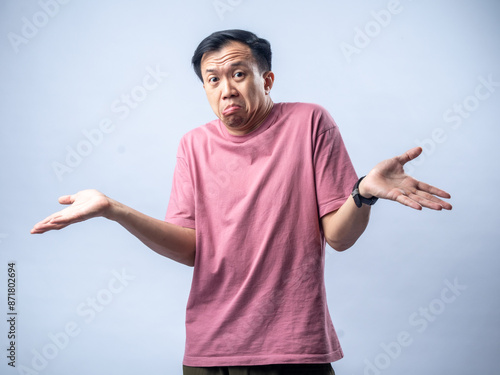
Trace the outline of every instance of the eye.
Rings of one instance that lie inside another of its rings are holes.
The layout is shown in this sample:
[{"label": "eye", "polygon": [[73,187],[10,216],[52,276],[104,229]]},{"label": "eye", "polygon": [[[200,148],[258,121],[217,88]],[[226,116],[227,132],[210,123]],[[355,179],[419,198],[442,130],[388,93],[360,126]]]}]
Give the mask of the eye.
[{"label": "eye", "polygon": [[237,72],[234,74],[235,78],[242,78],[244,77],[244,73],[242,72]]},{"label": "eye", "polygon": [[211,83],[215,83],[218,82],[218,78],[216,77],[211,77],[207,80]]}]

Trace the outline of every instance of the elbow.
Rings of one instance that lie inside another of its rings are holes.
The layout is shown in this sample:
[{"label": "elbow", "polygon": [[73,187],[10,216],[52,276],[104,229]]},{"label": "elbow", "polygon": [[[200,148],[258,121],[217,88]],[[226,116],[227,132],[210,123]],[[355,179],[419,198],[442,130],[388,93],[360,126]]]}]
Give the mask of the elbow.
[{"label": "elbow", "polygon": [[196,247],[196,240],[195,231],[192,229],[184,228],[187,234],[183,243],[182,247],[176,251],[177,258],[175,260],[180,263],[190,267],[194,267],[195,263]]},{"label": "elbow", "polygon": [[196,250],[195,246],[190,247],[175,251],[166,248],[156,249],[153,248],[156,252],[176,262],[190,267],[194,267],[195,261],[195,256]]},{"label": "elbow", "polygon": [[180,259],[176,259],[179,263],[183,264],[189,267],[194,267],[195,263],[195,256],[196,252],[197,251],[193,250],[188,252]]},{"label": "elbow", "polygon": [[195,263],[195,258],[193,253],[193,256],[187,259],[183,264],[184,264],[189,267],[194,267]]},{"label": "elbow", "polygon": [[332,247],[335,251],[339,252],[343,252],[349,249],[352,245],[344,245],[340,246]]},{"label": "elbow", "polygon": [[352,242],[341,241],[337,241],[330,239],[326,239],[326,241],[330,247],[332,247],[335,251],[339,252],[343,252],[349,249],[350,248],[354,245],[356,241]]}]

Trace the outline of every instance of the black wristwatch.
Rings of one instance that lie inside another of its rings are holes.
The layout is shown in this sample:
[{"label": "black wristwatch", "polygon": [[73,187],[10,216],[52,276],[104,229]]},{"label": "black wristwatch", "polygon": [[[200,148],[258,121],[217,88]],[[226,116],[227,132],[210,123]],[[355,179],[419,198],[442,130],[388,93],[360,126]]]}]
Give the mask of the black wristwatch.
[{"label": "black wristwatch", "polygon": [[357,207],[359,208],[363,205],[361,204],[371,205],[375,204],[375,203],[378,199],[377,197],[367,198],[366,198],[359,194],[359,188],[360,182],[367,176],[362,176],[356,183],[353,188],[353,190],[351,194]]}]

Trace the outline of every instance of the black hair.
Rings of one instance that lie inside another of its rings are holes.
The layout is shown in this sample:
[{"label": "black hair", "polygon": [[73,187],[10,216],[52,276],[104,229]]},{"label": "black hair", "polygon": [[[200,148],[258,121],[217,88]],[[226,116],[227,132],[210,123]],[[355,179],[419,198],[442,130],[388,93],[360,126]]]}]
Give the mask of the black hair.
[{"label": "black hair", "polygon": [[195,72],[203,83],[203,79],[201,71],[201,61],[205,53],[210,52],[218,51],[234,40],[247,45],[251,50],[253,56],[256,61],[261,72],[270,71],[272,63],[271,64],[272,56],[270,43],[266,40],[258,37],[253,33],[248,31],[236,29],[228,30],[214,32],[203,40],[199,45],[195,51],[191,61]]}]

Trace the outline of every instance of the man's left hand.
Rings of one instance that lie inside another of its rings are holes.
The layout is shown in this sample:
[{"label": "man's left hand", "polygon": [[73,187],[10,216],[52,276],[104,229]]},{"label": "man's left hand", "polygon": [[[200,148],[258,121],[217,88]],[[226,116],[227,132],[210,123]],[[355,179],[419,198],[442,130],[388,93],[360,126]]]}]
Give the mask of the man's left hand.
[{"label": "man's left hand", "polygon": [[412,208],[420,210],[424,207],[436,210],[452,210],[452,205],[439,198],[451,198],[450,194],[442,190],[428,184],[418,181],[405,173],[403,166],[410,161],[418,157],[422,153],[422,148],[417,147],[407,151],[402,155],[385,160],[376,165],[361,182],[359,189],[360,194],[367,198],[374,196],[383,199],[387,199],[395,201]]}]

